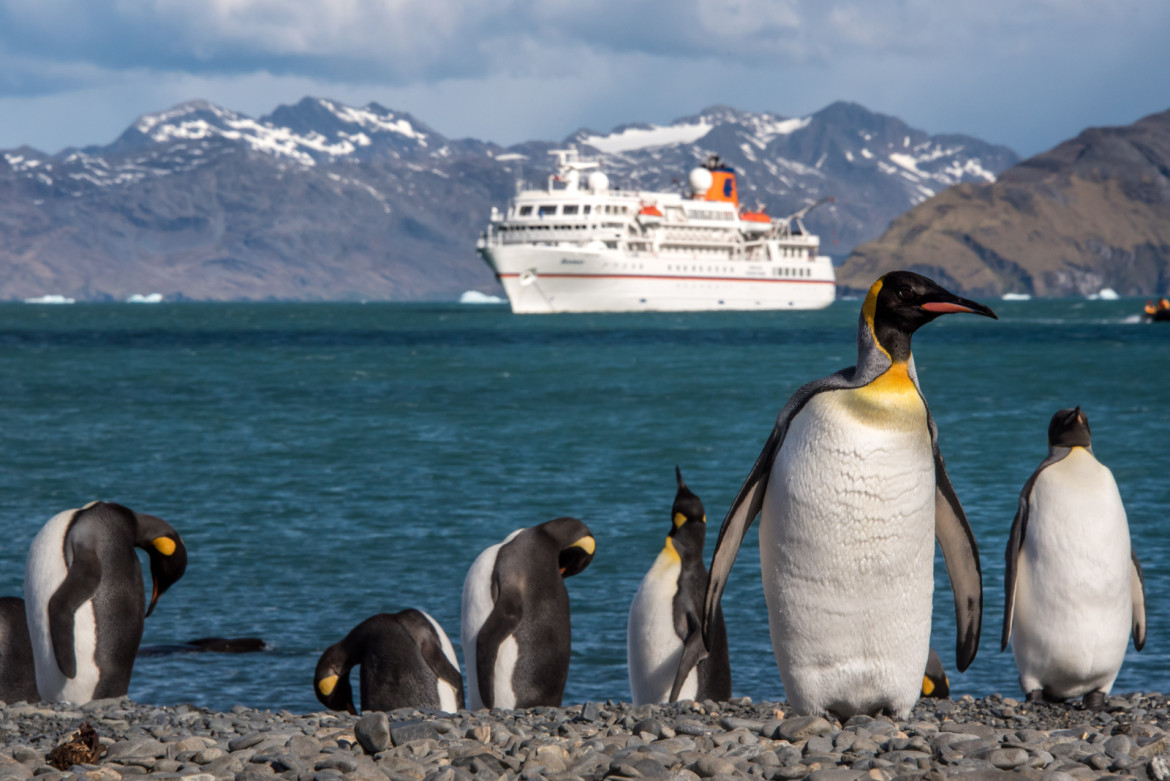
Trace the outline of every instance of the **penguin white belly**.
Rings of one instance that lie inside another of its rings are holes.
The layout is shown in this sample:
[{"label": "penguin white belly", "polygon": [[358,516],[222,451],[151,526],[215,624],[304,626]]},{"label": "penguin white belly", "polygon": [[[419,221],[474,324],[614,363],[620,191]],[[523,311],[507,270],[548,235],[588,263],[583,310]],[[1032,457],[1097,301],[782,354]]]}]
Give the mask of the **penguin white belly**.
[{"label": "penguin white belly", "polygon": [[479,688],[477,669],[476,644],[479,632],[494,608],[494,601],[492,597],[492,578],[499,549],[524,530],[518,529],[510,534],[503,542],[490,546],[479,554],[469,569],[465,580],[462,598],[461,625],[461,642],[463,649],[468,687],[467,702],[469,709],[480,709],[484,707]]},{"label": "penguin white belly", "polygon": [[49,627],[48,605],[50,600],[66,577],[68,569],[64,551],[64,540],[70,522],[78,510],[69,510],[57,514],[47,522],[31,543],[27,559],[24,584],[26,615],[33,652],[38,693],[44,701],[64,701],[81,704],[91,701],[101,674],[95,661],[96,641],[96,624],[92,600],[84,602],[74,615],[74,644],[77,669],[75,678],[66,678],[57,665]]},{"label": "penguin white belly", "polygon": [[1057,697],[1076,697],[1099,688],[1108,694],[1124,660],[1132,623],[1131,574],[1131,547],[1125,511],[1111,472],[1083,448],[1073,448],[1067,457],[1041,471],[1033,485],[1024,544],[1018,563],[1011,642],[1024,691],[1042,689]]},{"label": "penguin white belly", "polygon": [[[420,611],[432,626],[438,638],[444,655],[455,669],[459,671],[459,664],[452,645],[447,635],[438,622],[429,614],[424,611]],[[456,713],[458,709],[458,695],[454,686],[442,679],[438,679],[437,686],[441,710],[450,713]]]},{"label": "penguin white belly", "polygon": [[788,700],[801,712],[815,714],[830,712],[842,717],[885,709],[903,717],[917,700],[928,655],[932,607],[935,516],[935,474],[925,408],[909,380],[877,392],[874,385],[861,389],[818,393],[793,419],[769,478],[760,526],[761,567],[774,650]]},{"label": "penguin white belly", "polygon": [[509,635],[501,643],[498,649],[495,664],[493,670],[493,707],[511,709],[516,708],[517,698],[513,683],[513,679],[519,655],[519,647],[515,635]]},{"label": "penguin white belly", "polygon": [[[682,565],[678,555],[671,550],[663,549],[641,583],[630,608],[627,631],[627,647],[628,669],[632,698],[635,705],[664,703],[668,700],[683,650],[683,642],[675,630],[673,606]],[[698,675],[696,667],[688,676],[679,694],[679,699],[693,699],[697,693]]]}]

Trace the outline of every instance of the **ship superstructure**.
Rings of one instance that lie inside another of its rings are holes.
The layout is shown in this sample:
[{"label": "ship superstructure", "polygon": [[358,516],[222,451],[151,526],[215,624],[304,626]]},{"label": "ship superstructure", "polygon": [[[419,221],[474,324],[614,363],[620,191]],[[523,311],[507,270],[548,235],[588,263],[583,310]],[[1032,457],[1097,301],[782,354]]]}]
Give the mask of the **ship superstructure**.
[{"label": "ship superstructure", "polygon": [[684,311],[821,308],[834,301],[835,280],[831,259],[819,254],[819,238],[806,230],[801,219],[822,200],[786,218],[775,219],[761,211],[740,209],[735,172],[713,157],[689,173],[687,193],[614,190],[596,160],[581,160],[575,148],[551,151],[557,158],[557,171],[542,190],[520,190],[502,212],[493,207],[490,223],[478,242],[478,251],[500,279],[515,313],[626,311]]}]

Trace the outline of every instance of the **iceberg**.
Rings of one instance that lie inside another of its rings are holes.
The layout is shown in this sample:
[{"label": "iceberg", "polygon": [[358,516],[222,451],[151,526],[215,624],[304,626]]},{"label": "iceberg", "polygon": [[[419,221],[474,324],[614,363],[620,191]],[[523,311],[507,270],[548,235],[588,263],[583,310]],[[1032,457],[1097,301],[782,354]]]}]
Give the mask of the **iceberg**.
[{"label": "iceberg", "polygon": [[34,298],[28,298],[24,299],[24,303],[29,304],[71,304],[75,303],[75,299],[58,294],[47,294]]},{"label": "iceberg", "polygon": [[1091,300],[1118,300],[1120,296],[1111,288],[1102,288],[1099,292],[1088,297]]},{"label": "iceberg", "polygon": [[1002,295],[1000,300],[1009,301],[1022,301],[1031,300],[1032,296],[1026,293],[1013,293],[1009,292]]},{"label": "iceberg", "polygon": [[468,290],[463,293],[459,299],[459,303],[464,304],[500,304],[505,303],[504,299],[497,296],[490,295],[474,290]]},{"label": "iceberg", "polygon": [[163,300],[163,295],[160,293],[151,293],[147,294],[133,294],[125,300],[129,303],[145,303],[150,304],[161,303]]}]

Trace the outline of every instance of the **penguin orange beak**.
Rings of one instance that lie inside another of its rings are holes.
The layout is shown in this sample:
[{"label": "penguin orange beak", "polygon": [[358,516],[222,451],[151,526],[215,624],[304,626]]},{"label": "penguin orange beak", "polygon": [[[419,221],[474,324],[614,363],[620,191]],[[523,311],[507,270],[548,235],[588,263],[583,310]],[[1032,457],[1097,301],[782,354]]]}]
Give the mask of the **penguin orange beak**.
[{"label": "penguin orange beak", "polygon": [[157,602],[161,593],[157,581],[152,579],[152,594],[150,603],[144,617],[149,617]]},{"label": "penguin orange beak", "polygon": [[937,314],[962,313],[970,313],[998,319],[997,315],[990,308],[978,303],[964,299],[957,299],[952,301],[940,301],[928,302],[921,304],[921,309]]}]

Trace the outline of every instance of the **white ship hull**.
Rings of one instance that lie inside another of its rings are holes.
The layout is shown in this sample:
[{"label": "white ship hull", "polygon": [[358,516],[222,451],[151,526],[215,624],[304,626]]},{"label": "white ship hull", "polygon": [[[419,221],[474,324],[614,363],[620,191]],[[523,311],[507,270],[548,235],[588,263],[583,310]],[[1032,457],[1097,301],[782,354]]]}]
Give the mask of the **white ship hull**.
[{"label": "white ship hull", "polygon": [[830,259],[824,255],[811,262],[748,261],[679,256],[657,257],[646,253],[628,254],[620,251],[522,245],[485,246],[480,251],[503,285],[514,314],[540,313],[818,309],[830,305],[835,297],[834,275]]}]

